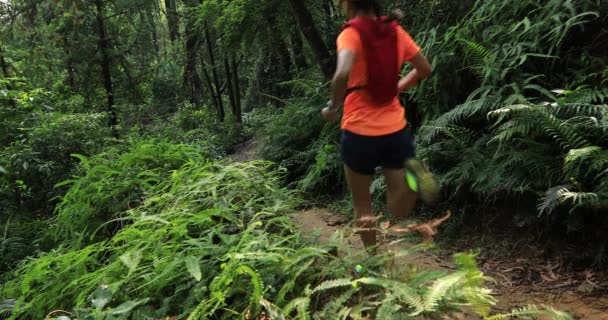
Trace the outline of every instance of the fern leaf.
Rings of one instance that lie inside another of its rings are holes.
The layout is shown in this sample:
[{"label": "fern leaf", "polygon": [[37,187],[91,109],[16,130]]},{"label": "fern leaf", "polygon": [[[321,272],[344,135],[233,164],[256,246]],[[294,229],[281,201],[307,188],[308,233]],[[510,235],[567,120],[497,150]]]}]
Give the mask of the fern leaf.
[{"label": "fern leaf", "polygon": [[349,287],[353,285],[353,281],[349,278],[341,278],[343,279],[339,279],[329,280],[324,282],[320,284],[311,291],[309,295],[315,294],[315,293],[328,290],[331,289],[341,287]]},{"label": "fern leaf", "polygon": [[263,299],[262,298],[259,302],[260,306],[261,304],[267,312],[269,317],[274,320],[285,320],[285,316],[283,315],[281,311],[278,307],[267,300]]},{"label": "fern leaf", "polygon": [[559,205],[561,205],[564,194],[569,191],[569,189],[573,186],[569,185],[564,185],[560,186],[556,186],[546,191],[545,196],[541,200],[537,208],[540,214],[549,214],[553,212]]},{"label": "fern leaf", "polygon": [[535,319],[540,315],[542,315],[542,310],[535,306],[531,305],[532,306],[527,306],[514,310],[509,313],[504,314],[500,314],[485,318],[485,320],[497,320],[516,319],[514,318],[521,319],[531,319],[531,320]]},{"label": "fern leaf", "polygon": [[443,299],[449,291],[451,289],[461,280],[466,277],[467,273],[465,272],[456,272],[445,277],[438,279],[431,287],[429,291],[425,294],[423,298],[424,306],[424,310],[431,311],[435,311],[438,306],[439,301]]},{"label": "fern leaf", "polygon": [[387,297],[386,299],[382,301],[381,305],[376,314],[376,319],[384,319],[389,320],[394,318],[395,313],[402,309],[403,308],[399,305],[395,303],[394,298],[390,297]]},{"label": "fern leaf", "polygon": [[262,286],[262,282],[259,275],[251,268],[245,265],[242,265],[236,268],[235,273],[240,274],[247,274],[250,276],[253,287],[253,291],[250,296],[250,301],[256,304],[263,299]]},{"label": "fern leaf", "polygon": [[390,290],[393,294],[393,295],[401,301],[405,302],[406,305],[412,309],[413,309],[415,314],[418,314],[425,311],[425,305],[422,298],[416,290],[403,283],[391,280],[386,279],[370,278],[362,278],[354,281],[354,283],[362,283],[362,284],[378,286]]},{"label": "fern leaf", "polygon": [[[308,297],[301,297],[293,300],[283,308],[283,314],[289,317],[292,312],[296,311],[299,319],[303,319],[308,313],[308,307],[310,303],[310,298]],[[308,317],[310,317],[309,314]]]},{"label": "fern leaf", "polygon": [[323,309],[321,313],[324,319],[330,319],[334,317],[340,308],[344,307],[347,303],[358,290],[355,288],[351,288],[336,298],[328,302]]}]

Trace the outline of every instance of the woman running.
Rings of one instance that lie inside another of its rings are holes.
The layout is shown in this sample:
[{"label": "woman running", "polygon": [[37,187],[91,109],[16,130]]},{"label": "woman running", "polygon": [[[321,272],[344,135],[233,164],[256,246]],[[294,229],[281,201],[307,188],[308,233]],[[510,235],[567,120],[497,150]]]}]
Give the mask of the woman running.
[{"label": "woman running", "polygon": [[[381,166],[386,184],[387,207],[395,220],[404,219],[415,205],[417,192],[424,201],[432,201],[437,193],[437,183],[419,160],[414,160],[415,152],[414,139],[406,121],[405,110],[398,98],[398,93],[410,88],[431,75],[431,65],[411,36],[391,18],[379,17],[380,9],[376,0],[341,0],[340,4],[349,20],[337,40],[337,68],[331,84],[331,100],[322,111],[323,117],[330,122],[338,119],[340,107],[345,105],[341,125],[343,132],[341,140],[342,153],[348,185],[352,195],[355,223],[365,246],[373,253],[376,245],[375,217],[372,212],[372,201],[370,187],[375,169]],[[435,234],[430,223],[412,229],[422,232],[426,238]],[[407,61],[415,69],[399,80],[399,72]],[[406,166],[408,178],[410,188],[405,184]]]}]

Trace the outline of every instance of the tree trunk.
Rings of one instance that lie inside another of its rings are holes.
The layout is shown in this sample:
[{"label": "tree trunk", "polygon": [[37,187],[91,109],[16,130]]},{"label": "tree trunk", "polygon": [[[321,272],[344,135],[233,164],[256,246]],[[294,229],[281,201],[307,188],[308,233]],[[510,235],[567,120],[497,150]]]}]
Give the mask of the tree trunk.
[{"label": "tree trunk", "polygon": [[318,63],[325,78],[329,80],[332,76],[333,70],[333,58],[314,23],[314,21],[310,12],[306,7],[305,3],[301,0],[289,0],[290,7],[300,29],[305,36],[314,53]]},{"label": "tree trunk", "polygon": [[[101,55],[100,65],[102,70],[102,74],[107,97],[107,102],[106,111],[109,116],[109,125],[113,130],[118,123],[116,111],[114,105],[114,97],[110,64],[111,63],[108,50],[109,48],[109,41],[106,35],[103,15],[104,13],[102,0],[95,0],[95,3],[97,11],[97,17],[96,15],[99,39],[98,44]],[[114,130],[113,134],[116,136],[117,134]]]},{"label": "tree trunk", "polygon": [[204,55],[201,55],[201,67],[205,82],[206,85],[210,93],[212,100],[212,102],[216,110],[216,114],[218,115],[218,122],[220,119],[220,114],[219,110],[220,110],[215,90],[212,83],[211,78],[207,69],[207,65],[204,58]]},{"label": "tree trunk", "polygon": [[292,64],[288,47],[281,35],[282,34],[279,28],[274,12],[266,12],[266,17],[268,24],[271,41],[272,48],[276,51],[277,55],[283,70],[283,74],[280,75],[280,78],[284,79],[290,78],[290,72],[292,68]]},{"label": "tree trunk", "polygon": [[72,90],[75,90],[75,84],[76,86],[74,71],[74,61],[72,55],[70,51],[70,46],[67,40],[64,39],[64,52],[66,57],[65,64],[66,62],[67,75],[68,79],[68,84]]},{"label": "tree trunk", "polygon": [[238,73],[238,65],[236,61],[236,55],[232,55],[232,72],[233,80],[232,82],[234,87],[235,99],[235,121],[240,124],[242,124],[242,113],[241,98],[240,81]]},{"label": "tree trunk", "polygon": [[186,54],[183,84],[190,102],[200,108],[200,99],[199,99],[202,88],[201,81],[197,71],[197,62],[196,64],[197,53],[200,46],[200,40],[197,28],[194,27],[194,17],[189,17],[186,26],[186,48],[185,52]]},{"label": "tree trunk", "polygon": [[159,64],[160,62],[160,47],[158,35],[157,28],[153,14],[150,12],[146,12],[145,14],[152,32],[151,33],[151,39],[153,44],[155,57],[156,59],[156,63]]},{"label": "tree trunk", "polygon": [[233,83],[232,84],[233,79],[229,62],[229,59],[226,57],[224,57],[224,66],[228,92],[231,109],[234,118],[236,121],[236,101]]},{"label": "tree trunk", "polygon": [[8,64],[6,62],[4,56],[4,52],[2,47],[0,45],[0,67],[4,78],[9,78]]},{"label": "tree trunk", "polygon": [[223,122],[225,118],[225,114],[224,107],[220,90],[220,83],[218,75],[216,62],[215,60],[213,47],[209,30],[208,26],[205,30],[205,34],[211,67],[213,79],[215,86],[218,105],[218,110],[219,118],[220,122]]},{"label": "tree trunk", "polygon": [[294,59],[294,64],[299,70],[306,69],[308,66],[305,55],[304,48],[302,41],[301,35],[299,29],[295,26],[293,26],[291,31],[292,31],[290,36],[291,40],[292,47]]},{"label": "tree trunk", "polygon": [[121,65],[125,75],[127,79],[127,82],[128,90],[135,103],[136,103],[143,100],[143,99],[139,91],[138,85],[137,84],[131,73],[131,69],[129,64],[128,61],[125,56],[119,56],[120,65]]},{"label": "tree trunk", "polygon": [[[8,64],[5,59],[4,56],[4,52],[2,47],[0,45],[0,70],[1,68],[3,78],[9,78],[10,76]],[[16,103],[14,99],[10,98],[9,97],[9,102],[14,112],[16,109]],[[11,83],[7,83],[6,87],[10,92],[12,89]]]},{"label": "tree trunk", "polygon": [[176,41],[179,37],[179,17],[177,11],[176,0],[165,0],[166,13],[169,30],[170,38],[171,42]]}]

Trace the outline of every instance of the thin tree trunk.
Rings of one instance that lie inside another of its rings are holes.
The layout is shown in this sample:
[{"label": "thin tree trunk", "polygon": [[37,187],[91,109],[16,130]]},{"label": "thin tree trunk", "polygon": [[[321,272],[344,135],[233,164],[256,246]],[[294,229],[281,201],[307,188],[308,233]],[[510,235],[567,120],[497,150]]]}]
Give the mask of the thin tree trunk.
[{"label": "thin tree trunk", "polygon": [[293,26],[292,31],[290,36],[294,58],[294,63],[298,70],[304,69],[308,67],[308,64],[306,60],[304,49],[301,36],[299,29],[295,26]]},{"label": "thin tree trunk", "polygon": [[[2,76],[5,78],[9,78],[10,76],[8,64],[5,59],[4,56],[4,52],[2,47],[0,45],[0,68],[2,72]],[[16,109],[16,103],[14,99],[10,98],[9,97],[9,102],[14,112]],[[11,86],[10,82],[7,82],[6,88],[10,91],[12,90],[12,86]]]},{"label": "thin tree trunk", "polygon": [[201,82],[197,70],[196,57],[197,59],[197,52],[200,46],[200,39],[198,34],[198,30],[194,27],[194,17],[190,17],[186,25],[186,57],[183,83],[184,81],[184,87],[191,103],[195,104],[199,108],[200,104],[199,96],[201,92]]},{"label": "thin tree trunk", "polygon": [[224,107],[220,90],[220,83],[218,75],[216,62],[215,60],[211,38],[208,26],[205,30],[205,34],[210,61],[213,78],[217,95],[218,111],[220,122],[223,122],[225,118],[225,114]]},{"label": "thin tree trunk", "polygon": [[4,51],[2,47],[0,45],[0,67],[2,71],[2,74],[4,78],[9,78],[8,64],[6,62],[4,56]]},{"label": "thin tree trunk", "polygon": [[64,40],[64,52],[66,56],[66,62],[65,60],[66,65],[68,80],[68,84],[72,90],[75,90],[75,84],[74,65],[74,61],[72,57],[72,55],[69,48],[70,48],[69,44],[67,40]]},{"label": "thin tree trunk", "polygon": [[282,37],[276,20],[274,12],[266,12],[266,18],[268,23],[272,46],[273,49],[276,50],[277,56],[283,69],[283,74],[279,75],[283,78],[288,77],[292,67],[292,65],[289,52],[288,47]]},{"label": "thin tree trunk", "polygon": [[237,123],[242,124],[242,115],[241,96],[240,81],[238,71],[238,65],[236,59],[236,55],[232,55],[232,70],[233,82],[235,97],[235,106],[236,110],[235,119]]},{"label": "thin tree trunk", "polygon": [[[104,20],[103,15],[104,13],[102,0],[95,0],[95,3],[97,11],[97,23],[99,39],[98,45],[102,55],[100,62],[107,98],[107,104],[106,111],[109,116],[109,126],[114,129],[118,123],[116,111],[114,105],[114,95],[110,67],[110,63],[111,63],[108,50],[109,48],[109,42],[105,32]],[[113,134],[116,136],[117,134],[114,130]]]},{"label": "thin tree trunk", "polygon": [[204,58],[204,55],[201,55],[201,67],[205,82],[206,85],[211,95],[212,101],[213,104],[216,110],[216,114],[218,115],[218,120],[220,120],[218,99],[215,92],[211,78],[207,69],[207,65]]},{"label": "thin tree trunk", "polygon": [[169,28],[170,38],[171,42],[176,41],[179,37],[179,17],[177,11],[176,0],[165,0],[166,13],[168,26]]},{"label": "thin tree trunk", "polygon": [[157,65],[158,64],[160,63],[160,46],[159,42],[157,29],[154,17],[152,13],[147,11],[146,15],[146,19],[147,17],[151,30],[152,28],[152,33],[151,33],[154,50]]},{"label": "thin tree trunk", "polygon": [[224,66],[227,84],[229,99],[230,104],[232,113],[235,120],[236,120],[236,101],[233,83],[232,84],[233,79],[230,68],[229,61],[227,57],[224,57]]},{"label": "thin tree trunk", "polygon": [[310,12],[303,1],[299,0],[289,0],[290,7],[300,29],[305,36],[314,53],[318,63],[325,78],[329,80],[332,76],[333,70],[333,58],[314,23],[314,21]]},{"label": "thin tree trunk", "polygon": [[119,56],[120,64],[121,65],[128,82],[129,91],[135,101],[141,101],[143,100],[141,96],[137,85],[131,73],[131,69],[125,57],[126,56]]}]

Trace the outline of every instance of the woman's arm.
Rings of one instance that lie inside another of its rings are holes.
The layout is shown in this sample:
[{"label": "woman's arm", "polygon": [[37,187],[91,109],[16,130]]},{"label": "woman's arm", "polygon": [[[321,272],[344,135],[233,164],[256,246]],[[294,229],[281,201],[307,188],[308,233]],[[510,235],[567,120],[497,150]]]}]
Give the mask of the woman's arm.
[{"label": "woman's arm", "polygon": [[409,62],[414,68],[414,69],[399,81],[398,87],[400,92],[404,91],[414,86],[421,80],[428,78],[431,74],[431,66],[428,60],[422,52],[418,52]]},{"label": "woman's arm", "polygon": [[344,102],[346,94],[348,80],[354,64],[355,59],[355,55],[352,51],[347,49],[343,49],[338,52],[337,65],[336,71],[332,80],[331,87],[332,96],[332,100],[333,104],[336,109],[340,107]]},{"label": "woman's arm", "polygon": [[343,105],[346,94],[348,80],[354,64],[355,59],[355,55],[351,50],[343,49],[338,52],[337,63],[337,67],[331,83],[331,99],[326,108],[323,109],[322,114],[326,120],[334,121],[337,120],[340,107]]}]

